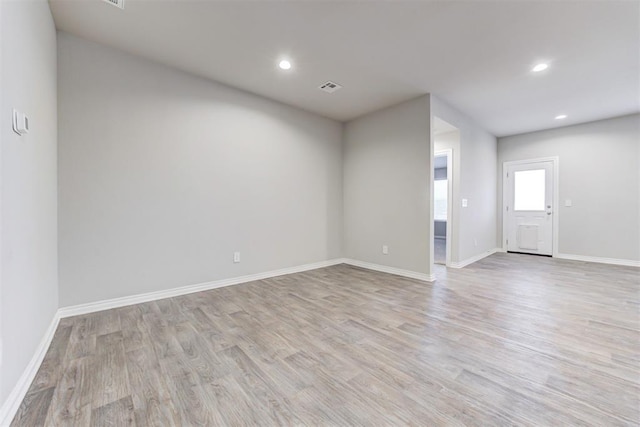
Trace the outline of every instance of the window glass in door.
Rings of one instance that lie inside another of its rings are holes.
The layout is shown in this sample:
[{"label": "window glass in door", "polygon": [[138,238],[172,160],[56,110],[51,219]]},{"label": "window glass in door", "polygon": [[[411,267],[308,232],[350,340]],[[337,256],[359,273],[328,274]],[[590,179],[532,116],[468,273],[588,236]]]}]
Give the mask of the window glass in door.
[{"label": "window glass in door", "polygon": [[448,184],[448,180],[438,180],[434,181],[434,219],[438,220],[447,221],[447,202]]},{"label": "window glass in door", "polygon": [[514,171],[514,211],[545,211],[545,192],[546,182],[545,169],[538,169],[534,170]]}]

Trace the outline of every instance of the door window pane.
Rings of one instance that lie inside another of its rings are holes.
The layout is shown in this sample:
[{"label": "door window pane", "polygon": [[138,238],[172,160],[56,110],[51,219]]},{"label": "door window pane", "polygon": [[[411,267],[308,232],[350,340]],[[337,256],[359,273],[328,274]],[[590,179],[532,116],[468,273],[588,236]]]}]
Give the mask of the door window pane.
[{"label": "door window pane", "polygon": [[447,206],[448,180],[435,180],[434,183],[434,219],[446,221],[447,219]]},{"label": "door window pane", "polygon": [[514,211],[545,211],[545,169],[536,170],[516,171],[514,174]]}]

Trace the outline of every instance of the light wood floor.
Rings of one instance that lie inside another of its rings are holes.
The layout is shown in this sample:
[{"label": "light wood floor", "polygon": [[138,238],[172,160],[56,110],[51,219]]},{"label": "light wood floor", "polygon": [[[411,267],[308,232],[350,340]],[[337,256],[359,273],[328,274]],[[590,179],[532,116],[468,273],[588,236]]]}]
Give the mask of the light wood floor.
[{"label": "light wood floor", "polygon": [[446,264],[446,243],[447,243],[446,239],[434,239],[434,262],[437,264]]},{"label": "light wood floor", "polygon": [[640,275],[639,269],[499,253],[459,271],[438,266],[438,280],[432,284],[342,265],[62,320],[43,364],[12,426],[66,425],[159,425],[370,425],[463,425],[600,426],[639,425],[640,385],[639,307]]}]

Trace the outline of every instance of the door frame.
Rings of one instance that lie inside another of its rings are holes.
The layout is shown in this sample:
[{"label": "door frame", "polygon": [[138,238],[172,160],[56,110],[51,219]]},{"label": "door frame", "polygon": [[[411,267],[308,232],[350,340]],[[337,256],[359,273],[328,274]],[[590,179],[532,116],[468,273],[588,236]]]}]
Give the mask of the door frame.
[{"label": "door frame", "polygon": [[502,251],[507,253],[507,239],[508,229],[507,220],[508,218],[506,208],[508,201],[507,176],[508,167],[521,164],[541,162],[552,162],[553,166],[553,205],[552,238],[552,257],[557,257],[558,253],[559,217],[559,210],[560,206],[559,201],[559,156],[547,157],[509,161],[503,162],[502,181]]},{"label": "door frame", "polygon": [[447,212],[446,235],[446,245],[445,266],[450,268],[451,260],[452,239],[453,205],[453,170],[452,172],[453,164],[453,148],[439,150],[434,152],[434,157],[445,155],[447,156]]}]

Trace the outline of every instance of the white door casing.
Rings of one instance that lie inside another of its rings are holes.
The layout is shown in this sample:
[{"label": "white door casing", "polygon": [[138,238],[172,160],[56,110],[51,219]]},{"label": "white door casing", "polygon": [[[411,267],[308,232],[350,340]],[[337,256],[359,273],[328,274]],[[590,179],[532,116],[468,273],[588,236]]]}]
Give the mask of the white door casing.
[{"label": "white door casing", "polygon": [[556,253],[556,242],[555,235],[557,231],[555,214],[557,196],[555,183],[557,172],[557,159],[538,159],[514,162],[506,162],[504,166],[503,187],[503,222],[504,246],[507,251],[551,256]]}]

